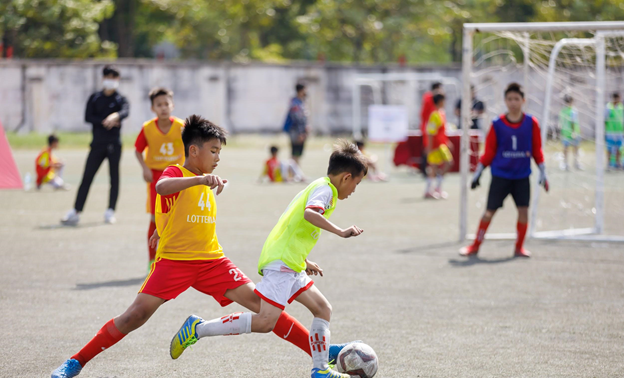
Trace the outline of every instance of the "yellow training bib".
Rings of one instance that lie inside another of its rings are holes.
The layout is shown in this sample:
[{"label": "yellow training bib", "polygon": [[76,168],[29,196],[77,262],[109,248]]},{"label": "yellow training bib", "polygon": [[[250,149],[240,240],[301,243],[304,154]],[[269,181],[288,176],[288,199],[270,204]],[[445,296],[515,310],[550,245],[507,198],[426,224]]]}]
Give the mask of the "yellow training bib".
[{"label": "yellow training bib", "polygon": [[150,169],[162,171],[171,164],[183,164],[185,159],[184,154],[184,146],[182,140],[181,134],[184,124],[182,120],[172,117],[172,124],[170,129],[166,135],[157,127],[157,118],[147,122],[143,125],[143,130],[148,146],[146,151],[145,162]]},{"label": "yellow training bib", "polygon": [[[213,192],[208,186],[199,185],[184,190],[173,195],[162,197],[158,195],[156,199],[155,219],[160,240],[157,251],[157,258],[163,258],[173,260],[203,260],[218,259],[224,256],[222,248],[219,244],[216,233],[216,220],[217,208]],[[184,178],[197,176],[180,165],[175,165],[182,173]]]}]

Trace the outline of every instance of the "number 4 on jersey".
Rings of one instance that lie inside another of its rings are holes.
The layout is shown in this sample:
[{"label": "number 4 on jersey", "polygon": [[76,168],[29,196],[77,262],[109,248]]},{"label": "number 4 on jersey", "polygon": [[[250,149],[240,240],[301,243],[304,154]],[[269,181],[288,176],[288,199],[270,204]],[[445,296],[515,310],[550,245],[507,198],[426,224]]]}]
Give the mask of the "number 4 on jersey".
[{"label": "number 4 on jersey", "polygon": [[211,208],[211,207],[209,199],[209,195],[208,193],[208,197],[205,202],[204,199],[204,193],[202,193],[200,198],[199,200],[198,207],[200,207],[202,211],[207,207],[208,209],[209,212]]}]

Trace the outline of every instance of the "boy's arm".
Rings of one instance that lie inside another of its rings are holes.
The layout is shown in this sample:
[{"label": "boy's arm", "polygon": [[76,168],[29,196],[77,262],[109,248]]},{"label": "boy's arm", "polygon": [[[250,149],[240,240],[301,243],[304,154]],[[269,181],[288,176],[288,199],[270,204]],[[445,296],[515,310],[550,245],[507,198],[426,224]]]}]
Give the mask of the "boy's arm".
[{"label": "boy's arm", "polygon": [[143,152],[148,145],[147,140],[144,133],[144,129],[141,129],[141,131],[137,137],[135,144],[135,155],[137,159],[143,170],[143,177],[146,182],[152,182],[153,176],[150,168],[146,164],[143,156]]},{"label": "boy's arm", "polygon": [[146,164],[144,160],[143,154],[137,150],[135,150],[135,155],[137,159],[137,160],[141,166],[143,171],[143,177],[145,181],[149,183],[152,182],[153,178],[152,172]]},{"label": "boy's arm", "polygon": [[213,189],[218,187],[217,195],[221,193],[227,180],[223,179],[215,175],[203,175],[205,176],[185,177],[164,177],[160,179],[156,185],[156,192],[162,196],[173,194],[197,185],[205,185]]},{"label": "boy's arm", "polygon": [[487,135],[485,143],[485,147],[484,152],[479,161],[484,167],[489,166],[492,162],[496,154],[497,148],[497,142],[495,129],[492,124]]},{"label": "boy's arm", "polygon": [[354,225],[344,230],[338,227],[331,222],[327,219],[316,209],[311,208],[307,208],[304,213],[304,219],[313,225],[327,231],[335,234],[341,237],[346,238],[353,236],[357,236],[361,234],[363,230]]}]

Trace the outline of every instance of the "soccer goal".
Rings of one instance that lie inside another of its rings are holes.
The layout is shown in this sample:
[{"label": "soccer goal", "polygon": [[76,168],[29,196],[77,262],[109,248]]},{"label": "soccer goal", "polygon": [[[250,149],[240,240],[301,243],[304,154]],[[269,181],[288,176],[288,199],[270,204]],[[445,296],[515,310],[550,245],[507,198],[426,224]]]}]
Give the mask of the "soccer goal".
[{"label": "soccer goal", "polygon": [[[624,92],[624,22],[564,22],[560,23],[514,23],[464,24],[463,34],[462,101],[461,118],[466,125],[471,117],[471,84],[475,88],[478,98],[486,104],[486,119],[490,120],[505,112],[503,92],[508,83],[517,82],[523,85],[526,95],[525,112],[534,115],[540,123],[546,163],[551,189],[547,194],[537,184],[537,174],[533,174],[529,230],[529,237],[542,239],[571,240],[624,241],[624,229],[621,225],[624,214],[624,171],[608,170],[613,161],[607,161],[605,138],[605,116],[609,117],[607,107],[613,92]],[[461,172],[460,241],[472,235],[485,208],[489,179],[482,180],[483,186],[475,191],[469,191],[470,182],[468,136],[461,138]],[[500,222],[486,238],[493,239],[516,238],[512,222]],[[572,113],[580,133],[575,132],[573,144],[566,132],[562,133],[562,122],[569,119]],[[513,203],[510,197],[505,204],[507,210],[498,212],[496,217],[516,217]],[[576,139],[580,141],[577,161],[575,155]],[[566,139],[567,155],[565,159],[562,139]],[[617,148],[613,147],[611,155],[615,157]]]}]

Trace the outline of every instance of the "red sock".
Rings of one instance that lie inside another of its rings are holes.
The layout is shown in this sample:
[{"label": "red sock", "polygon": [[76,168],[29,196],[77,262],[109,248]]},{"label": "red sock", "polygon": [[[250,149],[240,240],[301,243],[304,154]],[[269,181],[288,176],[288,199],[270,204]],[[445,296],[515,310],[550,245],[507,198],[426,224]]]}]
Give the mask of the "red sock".
[{"label": "red sock", "polygon": [[490,223],[489,221],[485,221],[481,220],[473,245],[473,247],[477,248],[477,250],[482,242],[483,242],[485,234]]},{"label": "red sock", "polygon": [[520,250],[522,249],[527,230],[528,223],[522,223],[518,222],[517,225],[517,233],[516,250]]},{"label": "red sock", "polygon": [[273,330],[274,333],[279,337],[293,344],[311,356],[310,344],[308,340],[309,332],[299,321],[285,312],[282,312]]},{"label": "red sock", "polygon": [[79,362],[82,367],[97,355],[106,349],[112,346],[126,336],[118,330],[114,323],[114,319],[112,319],[104,325],[90,342],[81,349],[78,353],[71,357]]},{"label": "red sock", "polygon": [[152,248],[149,244],[149,240],[150,238],[153,234],[156,229],[156,225],[155,222],[151,221],[150,224],[148,231],[148,245],[149,257],[149,261],[151,261],[155,260],[156,253],[156,249]]}]

